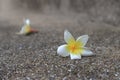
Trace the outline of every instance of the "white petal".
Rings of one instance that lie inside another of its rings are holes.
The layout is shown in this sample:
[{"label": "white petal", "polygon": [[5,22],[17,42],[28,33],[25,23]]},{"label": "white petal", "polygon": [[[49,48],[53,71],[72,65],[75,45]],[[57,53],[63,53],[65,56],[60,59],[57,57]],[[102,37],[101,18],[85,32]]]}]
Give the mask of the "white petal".
[{"label": "white petal", "polygon": [[81,42],[83,45],[84,46],[85,46],[88,40],[89,36],[88,35],[85,35],[78,37],[77,41]]},{"label": "white petal", "polygon": [[65,30],[64,33],[64,39],[67,44],[70,40],[74,40],[74,38],[69,31]]},{"label": "white petal", "polygon": [[30,24],[30,20],[28,19],[26,19],[25,22],[26,24]]},{"label": "white petal", "polygon": [[24,34],[25,32],[25,26],[23,26],[20,32],[20,33]]},{"label": "white petal", "polygon": [[24,25],[18,33],[15,33],[21,35],[25,34],[25,27]]},{"label": "white petal", "polygon": [[57,50],[57,54],[58,54],[64,57],[69,56],[69,54],[66,49],[66,46],[68,45],[62,45],[60,46],[59,46]]},{"label": "white petal", "polygon": [[81,55],[80,54],[74,55],[75,54],[70,54],[71,59],[81,59]]},{"label": "white petal", "polygon": [[87,49],[85,49],[82,54],[82,56],[91,56],[95,54],[91,51]]}]

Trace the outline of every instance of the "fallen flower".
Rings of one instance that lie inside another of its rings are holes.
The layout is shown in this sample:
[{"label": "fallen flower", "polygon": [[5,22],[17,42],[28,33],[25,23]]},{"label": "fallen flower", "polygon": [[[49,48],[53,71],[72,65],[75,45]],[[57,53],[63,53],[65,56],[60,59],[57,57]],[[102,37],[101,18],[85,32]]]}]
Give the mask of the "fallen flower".
[{"label": "fallen flower", "polygon": [[89,37],[87,36],[89,35],[84,35],[77,38],[79,39],[75,40],[74,38],[71,34],[71,33],[66,30],[64,32],[64,39],[67,44],[62,45],[58,47],[57,51],[57,55],[58,54],[64,57],[65,57],[70,55],[71,59],[81,59],[81,56],[89,56],[93,55],[93,53],[85,47],[83,46],[85,46],[87,42]]},{"label": "fallen flower", "polygon": [[26,18],[24,26],[21,28],[20,32],[16,33],[20,35],[25,35],[38,32],[38,30],[32,29],[30,25],[30,21],[31,20],[27,19]]}]

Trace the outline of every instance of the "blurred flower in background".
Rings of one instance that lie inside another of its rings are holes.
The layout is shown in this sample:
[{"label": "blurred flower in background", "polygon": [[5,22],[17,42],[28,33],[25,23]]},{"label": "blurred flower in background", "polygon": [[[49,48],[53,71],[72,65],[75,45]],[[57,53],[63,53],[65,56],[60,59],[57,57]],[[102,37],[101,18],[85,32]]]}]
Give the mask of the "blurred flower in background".
[{"label": "blurred flower in background", "polygon": [[20,32],[19,32],[16,34],[23,35],[28,35],[29,34],[39,32],[36,30],[31,28],[30,24],[30,20],[28,19],[26,19],[24,25],[21,29]]}]

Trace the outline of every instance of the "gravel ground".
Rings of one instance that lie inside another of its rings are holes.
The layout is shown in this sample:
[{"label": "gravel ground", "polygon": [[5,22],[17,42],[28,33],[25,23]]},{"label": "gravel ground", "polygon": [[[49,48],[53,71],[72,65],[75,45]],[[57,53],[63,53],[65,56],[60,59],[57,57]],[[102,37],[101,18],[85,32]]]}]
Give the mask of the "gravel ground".
[{"label": "gravel ground", "polygon": [[[4,25],[3,26],[1,22],[0,25],[0,80],[120,80],[120,30],[112,30],[114,29],[108,27],[106,28],[100,25],[102,27],[97,29],[90,27],[69,26],[69,27],[65,26],[57,27],[53,26],[47,27],[41,27],[35,26],[38,30],[39,28],[39,33],[34,34],[27,36],[22,35],[20,36],[15,34],[20,28],[8,24]],[[95,54],[95,56],[88,57],[84,57],[83,56],[81,60],[72,60],[68,57],[64,58],[58,55],[57,55],[56,51],[58,46],[64,44],[65,42],[63,39],[63,35],[64,29],[68,29],[75,37],[76,38],[81,35],[85,34],[89,34],[90,38],[87,45],[86,46],[92,50]]]}]

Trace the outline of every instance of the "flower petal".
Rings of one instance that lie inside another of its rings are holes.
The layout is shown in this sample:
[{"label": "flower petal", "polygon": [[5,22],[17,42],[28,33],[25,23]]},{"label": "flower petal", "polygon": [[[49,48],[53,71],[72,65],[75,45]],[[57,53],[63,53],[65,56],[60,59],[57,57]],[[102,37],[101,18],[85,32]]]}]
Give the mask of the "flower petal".
[{"label": "flower petal", "polygon": [[82,56],[91,56],[95,54],[91,51],[87,49],[84,49],[83,53],[82,51]]},{"label": "flower petal", "polygon": [[30,21],[31,20],[27,19],[25,20],[25,24],[26,24],[30,25]]},{"label": "flower petal", "polygon": [[20,32],[21,33],[23,33],[24,35],[25,31],[25,26],[23,26]]},{"label": "flower petal", "polygon": [[71,59],[81,59],[81,55],[79,54],[75,55],[71,53],[70,55]]},{"label": "flower petal", "polygon": [[71,40],[74,41],[76,40],[74,38],[69,31],[65,30],[64,33],[64,39],[66,43],[69,43]]},{"label": "flower petal", "polygon": [[69,54],[67,50],[66,51],[66,46],[68,45],[63,45],[59,46],[57,50],[57,54],[58,54],[64,57],[69,56]]},{"label": "flower petal", "polygon": [[79,37],[78,36],[77,42],[78,40],[81,44],[82,42],[82,46],[85,46],[88,40],[89,36],[88,35],[84,35]]},{"label": "flower petal", "polygon": [[15,34],[23,35],[21,34],[25,34],[25,27],[23,26],[19,32]]}]

